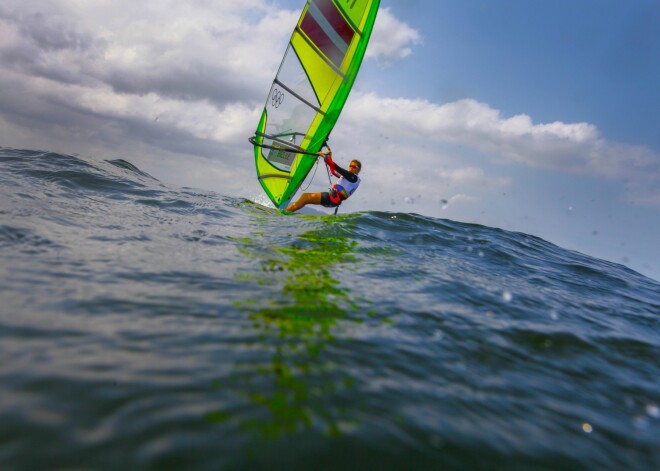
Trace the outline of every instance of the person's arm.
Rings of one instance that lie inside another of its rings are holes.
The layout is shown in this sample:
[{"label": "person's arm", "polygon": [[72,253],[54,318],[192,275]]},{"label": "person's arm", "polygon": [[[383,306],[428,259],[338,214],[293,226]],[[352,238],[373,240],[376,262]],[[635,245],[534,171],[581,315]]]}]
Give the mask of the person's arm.
[{"label": "person's arm", "polygon": [[357,175],[335,164],[335,171],[340,175],[344,177],[344,178],[352,183],[354,183],[357,181],[358,177]]},{"label": "person's arm", "polygon": [[331,155],[331,151],[327,154],[325,154],[324,160],[330,169],[333,175],[337,177],[343,177],[352,183],[355,183],[359,177],[357,175],[337,165],[332,159]]}]

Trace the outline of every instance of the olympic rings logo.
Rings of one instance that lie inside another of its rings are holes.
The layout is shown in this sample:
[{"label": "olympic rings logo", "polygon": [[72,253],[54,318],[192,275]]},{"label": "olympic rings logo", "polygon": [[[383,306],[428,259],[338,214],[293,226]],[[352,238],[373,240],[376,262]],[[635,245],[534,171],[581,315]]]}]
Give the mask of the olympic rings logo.
[{"label": "olympic rings logo", "polygon": [[272,106],[275,108],[279,108],[279,106],[283,103],[284,99],[284,93],[279,90],[279,89],[275,88],[272,94],[271,98]]}]

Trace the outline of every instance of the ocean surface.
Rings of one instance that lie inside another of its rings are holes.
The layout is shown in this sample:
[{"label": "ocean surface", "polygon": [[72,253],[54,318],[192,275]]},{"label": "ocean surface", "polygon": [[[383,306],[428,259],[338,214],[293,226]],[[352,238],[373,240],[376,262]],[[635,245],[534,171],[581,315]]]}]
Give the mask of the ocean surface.
[{"label": "ocean surface", "polygon": [[329,216],[284,214],[244,199],[161,183],[127,162],[0,148],[0,470],[581,470],[660,470],[660,284],[623,266],[566,250],[531,235],[405,213],[367,212]]}]

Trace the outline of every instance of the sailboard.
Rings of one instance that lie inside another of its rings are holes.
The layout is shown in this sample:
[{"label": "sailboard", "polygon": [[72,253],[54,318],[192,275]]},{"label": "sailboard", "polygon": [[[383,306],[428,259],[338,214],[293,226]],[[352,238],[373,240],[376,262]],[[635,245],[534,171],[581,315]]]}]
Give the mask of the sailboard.
[{"label": "sailboard", "polygon": [[275,207],[285,209],[317,161],[317,153],[321,150],[338,119],[351,90],[363,59],[375,21],[380,0],[308,0],[296,25],[277,73],[270,89],[263,112],[254,135],[249,140],[254,146],[255,161],[258,180]]}]

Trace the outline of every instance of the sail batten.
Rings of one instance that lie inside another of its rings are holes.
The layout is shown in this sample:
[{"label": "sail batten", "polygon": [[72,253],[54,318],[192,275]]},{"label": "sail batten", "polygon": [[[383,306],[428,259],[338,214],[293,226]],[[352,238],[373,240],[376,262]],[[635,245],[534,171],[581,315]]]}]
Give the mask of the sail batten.
[{"label": "sail batten", "polygon": [[254,136],[250,140],[254,145],[255,160],[258,180],[275,206],[282,209],[286,207],[315,163],[315,154],[320,150],[337,121],[350,92],[364,55],[375,20],[380,0],[308,0],[294,29],[282,62],[274,79],[259,123]]},{"label": "sail batten", "polygon": [[273,82],[279,85],[285,90],[314,110],[318,113],[323,114],[325,114],[318,106],[314,105],[301,96],[291,89],[286,85],[277,79],[276,78]]}]

